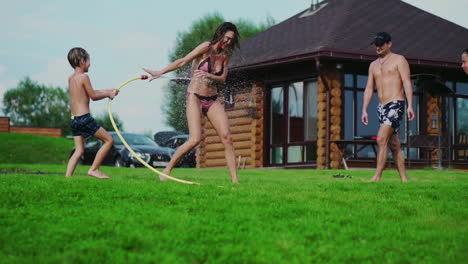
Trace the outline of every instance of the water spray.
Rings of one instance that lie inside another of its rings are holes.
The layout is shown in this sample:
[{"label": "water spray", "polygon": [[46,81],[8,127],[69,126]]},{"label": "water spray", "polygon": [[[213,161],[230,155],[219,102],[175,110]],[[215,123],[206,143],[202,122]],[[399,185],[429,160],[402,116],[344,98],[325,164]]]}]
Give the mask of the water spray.
[{"label": "water spray", "polygon": [[185,77],[177,77],[163,76],[158,77],[161,78],[177,81],[178,80],[187,80],[191,81],[192,79],[193,78]]}]

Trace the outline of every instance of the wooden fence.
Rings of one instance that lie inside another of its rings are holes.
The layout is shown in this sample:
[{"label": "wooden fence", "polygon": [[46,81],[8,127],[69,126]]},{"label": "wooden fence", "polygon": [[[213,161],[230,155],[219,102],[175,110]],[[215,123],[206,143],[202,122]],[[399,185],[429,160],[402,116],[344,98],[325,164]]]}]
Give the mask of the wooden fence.
[{"label": "wooden fence", "polygon": [[47,128],[37,127],[15,126],[10,126],[10,119],[7,117],[0,117],[0,133],[13,133],[30,134],[44,136],[57,137],[61,137],[62,135],[62,129],[60,128]]}]

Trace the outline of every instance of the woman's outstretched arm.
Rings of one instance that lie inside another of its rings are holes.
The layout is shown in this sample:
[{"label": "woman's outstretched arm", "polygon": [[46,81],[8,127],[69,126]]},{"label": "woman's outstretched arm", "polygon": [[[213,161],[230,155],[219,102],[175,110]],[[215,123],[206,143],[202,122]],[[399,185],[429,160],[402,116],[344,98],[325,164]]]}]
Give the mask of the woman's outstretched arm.
[{"label": "woman's outstretched arm", "polygon": [[204,42],[199,45],[184,57],[176,60],[163,69],[159,71],[152,70],[144,68],[142,69],[146,72],[151,75],[150,81],[159,77],[164,74],[175,70],[184,66],[192,61],[199,56],[205,53],[209,49],[210,43],[211,42],[207,41],[205,42]]}]

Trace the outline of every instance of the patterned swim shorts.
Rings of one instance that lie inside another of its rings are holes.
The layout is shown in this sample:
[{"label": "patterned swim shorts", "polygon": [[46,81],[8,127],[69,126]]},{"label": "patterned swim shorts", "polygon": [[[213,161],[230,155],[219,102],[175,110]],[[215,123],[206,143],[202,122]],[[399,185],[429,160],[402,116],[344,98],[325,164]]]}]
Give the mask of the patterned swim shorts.
[{"label": "patterned swim shorts", "polygon": [[94,135],[99,129],[100,127],[96,122],[92,116],[89,113],[81,116],[72,116],[72,118],[70,121],[70,125],[72,132],[73,136],[81,136],[85,138],[89,138],[89,137]]},{"label": "patterned swim shorts", "polygon": [[395,135],[398,131],[400,126],[400,122],[402,119],[404,113],[405,101],[401,100],[394,100],[384,105],[380,104],[377,106],[377,110],[379,121],[381,125],[383,124],[391,126],[394,130]]}]

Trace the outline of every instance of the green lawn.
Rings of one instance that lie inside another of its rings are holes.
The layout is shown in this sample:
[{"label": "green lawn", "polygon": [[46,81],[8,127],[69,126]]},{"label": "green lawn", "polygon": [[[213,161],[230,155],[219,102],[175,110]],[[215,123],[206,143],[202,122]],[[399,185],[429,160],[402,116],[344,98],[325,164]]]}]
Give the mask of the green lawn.
[{"label": "green lawn", "polygon": [[0,164],[0,263],[465,263],[468,258],[468,202],[468,173],[452,171],[409,171],[410,183],[400,183],[396,171],[386,171],[382,183],[362,183],[359,179],[372,177],[372,171],[349,171],[353,178],[336,179],[331,176],[339,171],[297,170],[240,170],[241,185],[230,185],[227,170],[207,169],[176,169],[173,176],[204,183],[200,186],[188,185],[172,182],[160,183],[148,169],[102,168],[111,176],[111,180],[100,180],[85,176],[88,166],[78,166],[77,175],[70,179],[64,179],[65,165],[34,165]]},{"label": "green lawn", "polygon": [[58,138],[25,134],[9,133],[0,133],[0,163],[30,163],[61,164],[67,164],[71,151],[74,146],[73,140],[64,138]]}]

